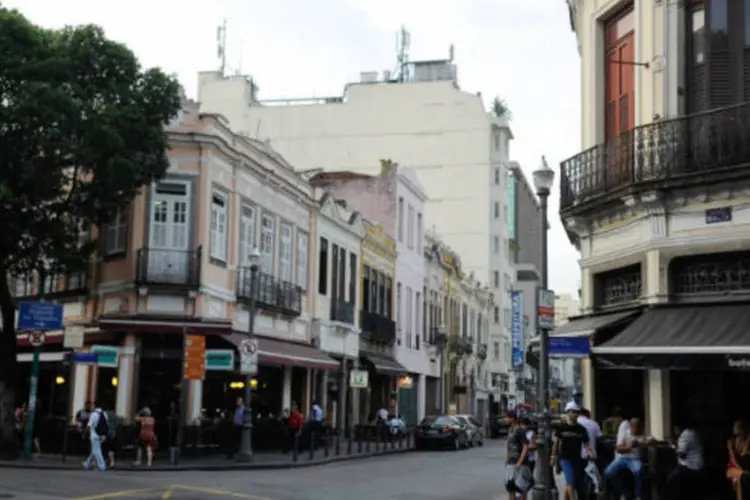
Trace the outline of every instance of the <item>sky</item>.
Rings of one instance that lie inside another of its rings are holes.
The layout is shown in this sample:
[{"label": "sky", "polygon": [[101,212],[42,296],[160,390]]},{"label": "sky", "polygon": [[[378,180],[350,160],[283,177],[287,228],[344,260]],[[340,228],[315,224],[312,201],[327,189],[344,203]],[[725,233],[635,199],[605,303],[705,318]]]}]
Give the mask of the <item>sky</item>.
[{"label": "sky", "polygon": [[[18,9],[34,23],[51,28],[71,24],[96,24],[102,26],[109,37],[129,45],[144,66],[156,66],[177,75],[189,96],[196,97],[197,71],[218,68],[217,27],[227,20],[227,65],[230,70],[252,75],[259,86],[261,99],[340,95],[346,82],[357,81],[360,71],[396,69],[396,34],[403,24],[411,35],[411,60],[448,58],[450,44],[454,44],[459,83],[463,90],[482,93],[488,105],[496,94],[507,102],[513,117],[511,124],[515,138],[510,147],[510,158],[520,163],[530,179],[543,154],[559,176],[559,162],[580,152],[580,59],[565,0],[289,0],[275,2],[255,0],[223,0],[180,2],[173,0],[130,0],[122,3],[87,0],[0,0],[7,7]],[[560,293],[577,293],[579,281],[578,253],[568,240],[558,216],[559,183],[550,198],[549,287]]]}]

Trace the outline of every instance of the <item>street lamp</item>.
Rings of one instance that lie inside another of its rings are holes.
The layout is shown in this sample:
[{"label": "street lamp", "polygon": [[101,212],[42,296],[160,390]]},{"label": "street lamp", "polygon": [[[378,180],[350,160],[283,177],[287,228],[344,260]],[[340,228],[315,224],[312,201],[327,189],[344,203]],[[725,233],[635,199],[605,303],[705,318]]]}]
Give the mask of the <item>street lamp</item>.
[{"label": "street lamp", "polygon": [[[551,422],[549,410],[549,362],[548,341],[549,333],[547,329],[540,328],[540,347],[538,405],[543,414],[538,431],[537,450],[539,467],[535,470],[537,475],[531,497],[532,500],[547,500],[551,498],[554,485],[549,455],[551,443]],[[548,286],[548,243],[547,239],[548,225],[548,200],[554,181],[555,173],[549,166],[543,155],[540,167],[532,173],[534,187],[539,198],[540,210],[540,241],[541,251],[540,290],[546,290]],[[535,300],[539,301],[539,292]]]},{"label": "street lamp", "polygon": [[[252,433],[252,374],[246,374],[244,384],[245,396],[245,410],[243,413],[243,429],[240,450],[237,456],[237,462],[253,462]],[[254,323],[256,311],[256,301],[258,285],[258,277],[259,263],[261,256],[257,248],[254,248],[249,256],[250,266],[249,300],[248,315],[248,324],[247,337],[252,339],[254,332]],[[245,283],[240,283],[241,287]]]}]

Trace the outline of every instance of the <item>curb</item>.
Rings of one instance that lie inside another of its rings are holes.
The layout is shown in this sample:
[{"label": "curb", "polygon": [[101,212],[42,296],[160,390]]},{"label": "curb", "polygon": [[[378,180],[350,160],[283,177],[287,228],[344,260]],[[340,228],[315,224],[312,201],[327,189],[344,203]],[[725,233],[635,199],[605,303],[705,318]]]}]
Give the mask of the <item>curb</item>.
[{"label": "curb", "polygon": [[[131,472],[138,471],[147,473],[151,472],[226,471],[261,470],[279,470],[305,468],[385,456],[404,454],[415,451],[415,447],[405,449],[394,449],[378,452],[333,456],[319,460],[308,460],[302,459],[298,461],[262,463],[258,464],[251,463],[245,464],[232,463],[212,465],[186,465],[139,467],[115,468],[114,472]],[[24,461],[0,461],[0,469],[54,470],[73,471],[82,469],[73,465],[77,460],[68,464],[42,464]]]}]

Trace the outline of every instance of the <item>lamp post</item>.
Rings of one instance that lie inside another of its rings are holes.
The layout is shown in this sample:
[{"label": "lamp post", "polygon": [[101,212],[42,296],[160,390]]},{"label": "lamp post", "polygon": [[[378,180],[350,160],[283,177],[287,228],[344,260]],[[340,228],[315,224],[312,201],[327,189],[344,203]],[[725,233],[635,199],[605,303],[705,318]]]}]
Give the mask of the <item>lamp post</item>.
[{"label": "lamp post", "polygon": [[[237,456],[237,462],[253,462],[252,433],[252,387],[251,385],[253,374],[246,374],[244,384],[245,411],[243,413],[243,429],[240,450]],[[247,337],[252,338],[254,334],[254,322],[256,311],[256,301],[258,286],[258,277],[260,254],[257,248],[254,248],[249,256],[250,266],[249,300],[248,315],[248,324]],[[240,282],[240,287],[244,284]]]},{"label": "lamp post", "polygon": [[[549,500],[552,496],[552,491],[555,487],[550,462],[551,430],[551,422],[549,408],[549,373],[548,330],[540,328],[539,390],[537,395],[542,417],[538,430],[537,451],[539,467],[535,469],[536,475],[534,488],[531,496],[532,500]],[[539,168],[533,172],[533,182],[540,205],[540,217],[541,275],[540,290],[546,290],[548,286],[548,243],[547,239],[548,223],[548,200],[554,181],[555,173],[549,166],[543,155]],[[537,293],[537,303],[539,294]]]}]

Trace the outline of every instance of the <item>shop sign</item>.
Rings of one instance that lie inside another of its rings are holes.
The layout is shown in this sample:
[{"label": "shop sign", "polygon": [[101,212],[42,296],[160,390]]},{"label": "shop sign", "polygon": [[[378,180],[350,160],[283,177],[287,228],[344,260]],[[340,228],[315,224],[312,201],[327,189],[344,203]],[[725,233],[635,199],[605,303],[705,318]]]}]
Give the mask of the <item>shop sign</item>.
[{"label": "shop sign", "polygon": [[234,351],[229,349],[211,349],[206,351],[205,356],[205,369],[209,371],[234,371],[235,366]]},{"label": "shop sign", "polygon": [[750,370],[750,357],[727,356],[726,358],[727,368],[738,370]]},{"label": "shop sign", "polygon": [[96,354],[96,363],[98,367],[113,368],[117,368],[119,364],[119,349],[116,347],[95,345],[91,347],[91,352]]},{"label": "shop sign", "polygon": [[352,370],[350,373],[350,387],[358,389],[366,389],[369,384],[369,373],[364,370]]}]

